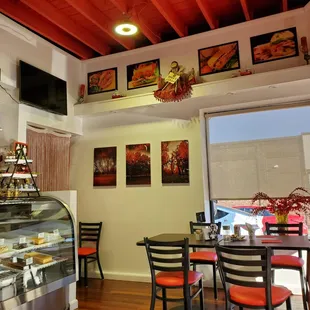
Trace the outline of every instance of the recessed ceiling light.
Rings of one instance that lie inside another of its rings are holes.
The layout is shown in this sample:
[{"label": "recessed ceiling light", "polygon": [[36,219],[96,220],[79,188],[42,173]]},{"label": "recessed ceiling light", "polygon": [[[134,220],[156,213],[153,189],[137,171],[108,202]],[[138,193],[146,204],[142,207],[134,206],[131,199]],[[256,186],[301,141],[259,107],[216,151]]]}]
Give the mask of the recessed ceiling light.
[{"label": "recessed ceiling light", "polygon": [[138,28],[134,24],[127,22],[125,23],[120,24],[115,27],[115,32],[121,35],[126,36],[130,36],[136,34],[138,32]]}]

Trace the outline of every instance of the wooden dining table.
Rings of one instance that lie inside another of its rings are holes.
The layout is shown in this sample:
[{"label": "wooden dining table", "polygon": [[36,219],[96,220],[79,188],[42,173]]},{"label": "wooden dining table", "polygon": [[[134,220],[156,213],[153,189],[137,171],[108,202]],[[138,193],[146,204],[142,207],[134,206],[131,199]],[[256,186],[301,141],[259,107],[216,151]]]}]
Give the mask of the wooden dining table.
[{"label": "wooden dining table", "polygon": [[[275,250],[290,250],[299,251],[297,250],[307,251],[307,266],[306,281],[309,289],[310,285],[310,264],[310,242],[307,236],[257,236],[250,240],[247,235],[244,240],[240,241],[224,241],[223,236],[218,236],[217,240],[206,240],[200,241],[196,239],[194,234],[175,234],[165,233],[148,238],[155,241],[177,241],[182,240],[185,238],[189,238],[189,247],[194,248],[214,248],[218,244],[222,246],[247,249],[254,248],[256,249],[268,247]],[[137,246],[144,246],[144,240],[142,240],[137,242]],[[308,306],[310,302],[310,290],[308,290]]]}]

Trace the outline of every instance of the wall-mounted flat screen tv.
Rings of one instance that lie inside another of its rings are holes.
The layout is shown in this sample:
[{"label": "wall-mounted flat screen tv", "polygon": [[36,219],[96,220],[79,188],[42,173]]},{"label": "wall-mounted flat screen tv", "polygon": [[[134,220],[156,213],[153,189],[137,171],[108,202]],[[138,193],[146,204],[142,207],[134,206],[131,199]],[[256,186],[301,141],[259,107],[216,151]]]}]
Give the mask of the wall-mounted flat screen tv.
[{"label": "wall-mounted flat screen tv", "polygon": [[67,85],[66,81],[60,79],[48,73],[22,61],[20,61],[20,101],[28,105],[51,112],[52,113],[63,115],[67,115]]}]

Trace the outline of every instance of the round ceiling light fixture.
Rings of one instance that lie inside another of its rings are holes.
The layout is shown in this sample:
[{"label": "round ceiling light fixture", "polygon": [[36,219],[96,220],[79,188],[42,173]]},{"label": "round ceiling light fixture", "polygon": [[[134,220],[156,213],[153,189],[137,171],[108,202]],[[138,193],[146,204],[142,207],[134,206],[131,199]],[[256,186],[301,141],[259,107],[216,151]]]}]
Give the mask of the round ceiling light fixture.
[{"label": "round ceiling light fixture", "polygon": [[136,26],[130,22],[123,22],[115,27],[115,32],[119,34],[120,35],[127,36],[131,36],[137,33],[138,31],[138,30],[137,26]]}]

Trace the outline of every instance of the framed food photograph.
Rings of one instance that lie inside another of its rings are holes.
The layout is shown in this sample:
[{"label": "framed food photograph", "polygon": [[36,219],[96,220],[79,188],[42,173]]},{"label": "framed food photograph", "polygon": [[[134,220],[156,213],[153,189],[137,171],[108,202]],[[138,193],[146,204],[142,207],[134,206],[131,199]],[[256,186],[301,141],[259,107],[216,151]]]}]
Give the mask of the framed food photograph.
[{"label": "framed food photograph", "polygon": [[286,29],[268,33],[256,36],[250,38],[251,45],[252,59],[253,64],[257,64],[262,63],[298,56],[299,54],[297,35],[296,27]]},{"label": "framed food photograph", "polygon": [[177,141],[167,141],[161,142],[161,156],[162,178],[162,184],[177,183],[189,183],[189,145],[188,140],[179,140]]},{"label": "framed food photograph", "polygon": [[93,178],[93,187],[100,186],[116,186],[117,180],[116,176],[117,170],[117,147],[104,147],[100,148],[94,148],[94,155]]},{"label": "framed food photograph", "polygon": [[200,76],[212,74],[222,72],[233,70],[240,69],[240,65],[239,46],[238,41],[233,41],[235,42],[226,43],[219,45],[214,46],[201,49],[198,50],[199,66],[199,74]]},{"label": "framed food photograph", "polygon": [[157,85],[158,79],[160,75],[160,60],[158,59],[154,59],[156,60],[152,60],[140,63],[128,65],[127,68],[127,90],[130,90],[138,88],[151,86],[156,85]]},{"label": "framed food photograph", "polygon": [[106,92],[114,91],[118,89],[117,74],[117,67],[98,71],[94,72],[88,73],[88,95],[96,94]]},{"label": "framed food photograph", "polygon": [[148,143],[140,144],[126,145],[126,185],[147,185],[151,184],[151,165],[150,144]]}]

